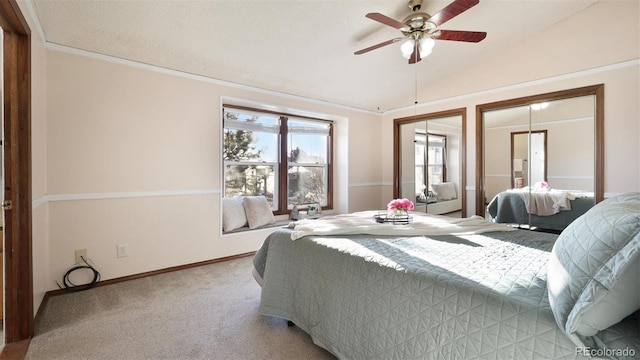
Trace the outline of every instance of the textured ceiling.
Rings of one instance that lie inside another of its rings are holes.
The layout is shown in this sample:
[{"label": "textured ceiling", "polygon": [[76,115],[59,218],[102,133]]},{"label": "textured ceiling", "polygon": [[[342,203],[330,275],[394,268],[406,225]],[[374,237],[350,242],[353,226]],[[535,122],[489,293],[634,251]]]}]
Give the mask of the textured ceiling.
[{"label": "textured ceiling", "polygon": [[[106,0],[32,0],[47,42],[245,85],[372,111],[385,111],[413,104],[416,73],[419,83],[435,84],[479,61],[486,60],[522,42],[539,31],[593,4],[596,0],[481,0],[479,4],[444,24],[440,29],[485,31],[489,34],[485,40],[477,44],[438,40],[432,54],[415,65],[409,65],[400,55],[398,43],[361,55],[353,55],[354,51],[400,36],[400,31],[364,17],[368,12],[379,12],[400,21],[410,13],[405,0],[384,1],[290,0],[271,1],[219,0],[197,1],[130,0],[126,1]],[[434,15],[452,1],[425,1],[421,10]]]}]

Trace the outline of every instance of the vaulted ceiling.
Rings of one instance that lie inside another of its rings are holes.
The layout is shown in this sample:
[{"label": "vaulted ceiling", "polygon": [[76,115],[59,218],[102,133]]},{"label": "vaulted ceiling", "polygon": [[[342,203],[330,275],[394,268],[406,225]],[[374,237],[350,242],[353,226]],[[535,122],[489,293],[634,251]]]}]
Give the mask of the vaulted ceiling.
[{"label": "vaulted ceiling", "polygon": [[[400,36],[400,31],[364,17],[367,13],[378,12],[400,21],[411,13],[405,0],[368,1],[332,0],[278,0],[208,0],[204,1],[160,0],[105,0],[97,1],[75,0],[32,0],[47,42],[147,64],[254,87],[372,111],[380,112],[413,104],[415,83],[430,84],[446,81],[447,77],[471,67],[478,62],[487,61],[550,26],[592,5],[596,0],[480,0],[479,4],[442,25],[439,29],[484,31],[489,34],[480,44],[437,40],[433,53],[415,65],[410,65],[400,56],[399,42],[361,55],[354,55],[354,51]],[[433,15],[453,1],[425,1],[421,10]]]}]

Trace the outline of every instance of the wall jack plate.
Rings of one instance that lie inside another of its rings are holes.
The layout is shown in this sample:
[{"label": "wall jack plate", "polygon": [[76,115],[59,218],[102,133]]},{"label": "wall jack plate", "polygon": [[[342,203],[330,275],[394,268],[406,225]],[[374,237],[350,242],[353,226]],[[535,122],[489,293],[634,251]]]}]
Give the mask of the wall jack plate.
[{"label": "wall jack plate", "polygon": [[128,257],[128,248],[127,244],[120,244],[122,245],[117,245],[117,257],[119,258]]},{"label": "wall jack plate", "polygon": [[87,250],[85,249],[77,249],[79,250],[75,250],[75,264],[84,264],[84,260],[81,258],[87,259]]}]

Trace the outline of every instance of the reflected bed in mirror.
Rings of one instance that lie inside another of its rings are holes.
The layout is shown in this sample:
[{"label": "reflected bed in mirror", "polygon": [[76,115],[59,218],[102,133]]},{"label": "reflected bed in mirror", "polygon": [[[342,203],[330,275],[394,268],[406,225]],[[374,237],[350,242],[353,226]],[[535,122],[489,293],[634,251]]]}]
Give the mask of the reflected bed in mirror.
[{"label": "reflected bed in mirror", "polygon": [[569,191],[552,189],[546,190],[526,187],[518,189],[507,190],[499,193],[488,203],[487,210],[490,217],[494,222],[512,224],[517,226],[535,230],[541,230],[559,233],[575,220],[595,205],[594,193],[590,192]]}]

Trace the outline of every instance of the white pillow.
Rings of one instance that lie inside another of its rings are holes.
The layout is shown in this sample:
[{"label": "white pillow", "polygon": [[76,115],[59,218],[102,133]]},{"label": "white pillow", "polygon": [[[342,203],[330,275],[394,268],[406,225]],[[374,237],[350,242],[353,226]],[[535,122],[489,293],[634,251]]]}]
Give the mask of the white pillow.
[{"label": "white pillow", "polygon": [[548,265],[548,277],[547,281],[549,298],[554,316],[561,329],[579,346],[588,346],[581,338],[595,335],[600,331],[617,323],[640,308],[640,292],[637,287],[640,277],[640,193],[627,193],[601,202],[570,224],[561,234],[554,245]]},{"label": "white pillow", "polygon": [[431,184],[432,189],[436,193],[436,197],[438,201],[444,201],[456,199],[457,197],[455,186],[455,184],[451,182],[445,182],[438,184]]},{"label": "white pillow", "polygon": [[264,196],[248,196],[244,198],[244,206],[246,215],[248,222],[249,228],[252,229],[269,224],[275,223],[275,218],[273,214],[269,204],[267,200]]},{"label": "white pillow", "polygon": [[243,227],[247,225],[247,218],[245,214],[245,210],[243,204],[243,196],[236,196],[232,198],[226,197],[223,198],[223,231],[226,232],[234,230]]}]

